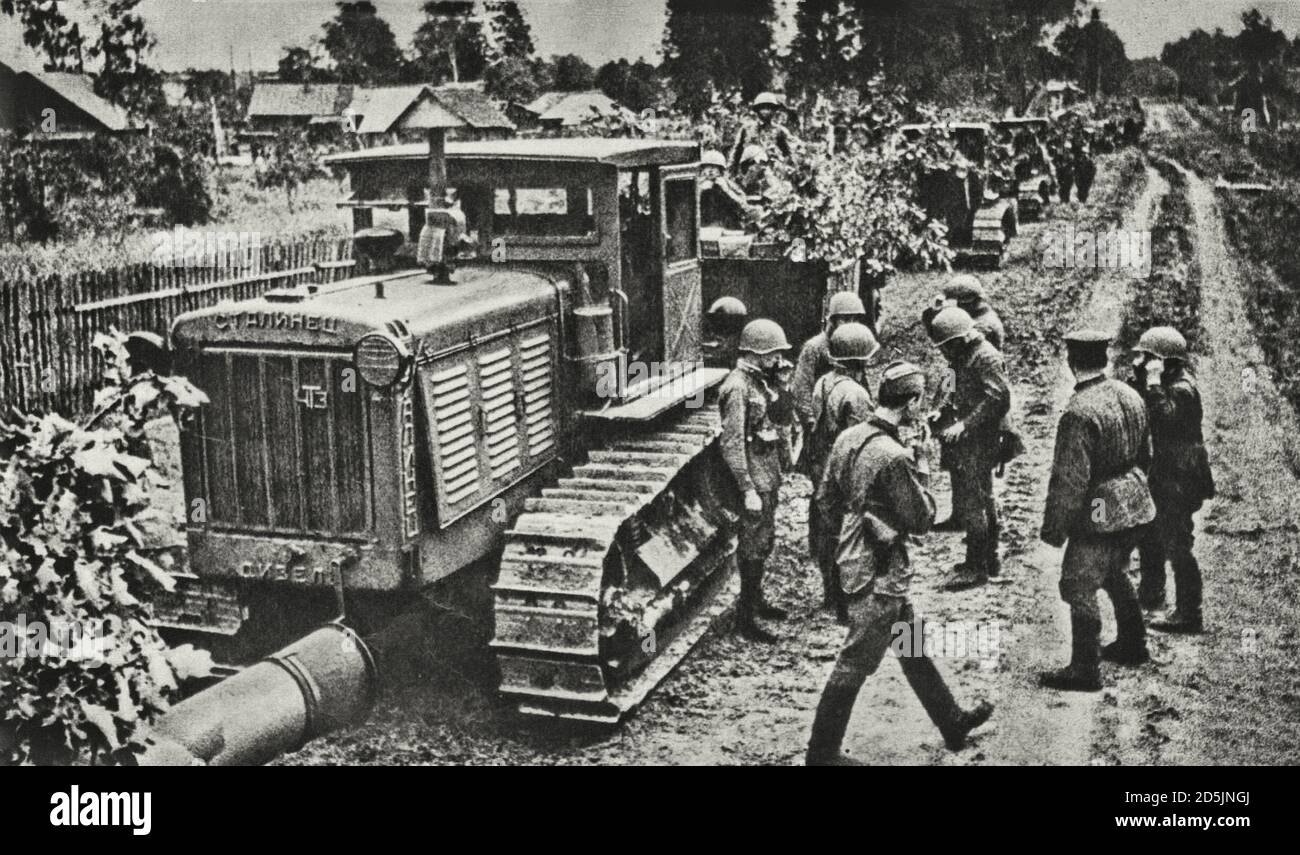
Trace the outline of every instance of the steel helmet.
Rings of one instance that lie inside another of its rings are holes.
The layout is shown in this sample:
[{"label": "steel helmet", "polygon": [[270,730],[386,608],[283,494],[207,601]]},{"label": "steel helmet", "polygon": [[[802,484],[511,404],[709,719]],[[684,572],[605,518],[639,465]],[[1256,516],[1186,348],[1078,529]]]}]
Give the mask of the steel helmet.
[{"label": "steel helmet", "polygon": [[967,312],[957,307],[947,307],[938,312],[930,324],[930,335],[935,344],[940,346],[956,339],[967,339],[974,331],[973,320]]},{"label": "steel helmet", "polygon": [[986,294],[978,277],[971,274],[961,274],[950,280],[944,288],[944,297],[955,300],[959,303],[982,301],[986,299]]},{"label": "steel helmet", "polygon": [[845,291],[832,294],[828,307],[827,316],[831,318],[839,316],[866,316],[865,306],[859,296],[852,292]]},{"label": "steel helmet", "polygon": [[1171,326],[1158,326],[1147,330],[1141,336],[1135,348],[1136,351],[1148,353],[1163,359],[1174,359],[1185,360],[1188,353],[1188,347],[1185,337]]},{"label": "steel helmet", "polygon": [[880,345],[868,327],[859,323],[847,323],[838,327],[830,337],[829,348],[831,357],[838,362],[860,366],[865,364],[880,350]]},{"label": "steel helmet", "polygon": [[758,93],[750,104],[753,108],[764,107],[783,108],[785,105],[782,97],[776,93],[769,91]]},{"label": "steel helmet", "polygon": [[742,317],[747,316],[747,309],[744,303],[734,296],[722,296],[715,300],[708,309],[708,315],[712,316],[733,317]]},{"label": "steel helmet", "polygon": [[762,355],[792,349],[781,326],[774,321],[767,319],[758,319],[748,323],[742,330],[737,350]]},{"label": "steel helmet", "polygon": [[766,150],[760,145],[752,144],[746,146],[743,150],[739,161],[742,166],[748,163],[755,162],[768,162],[768,156]]},{"label": "steel helmet", "polygon": [[725,170],[727,165],[726,157],[720,151],[712,150],[705,151],[701,159],[701,166],[714,166]]}]

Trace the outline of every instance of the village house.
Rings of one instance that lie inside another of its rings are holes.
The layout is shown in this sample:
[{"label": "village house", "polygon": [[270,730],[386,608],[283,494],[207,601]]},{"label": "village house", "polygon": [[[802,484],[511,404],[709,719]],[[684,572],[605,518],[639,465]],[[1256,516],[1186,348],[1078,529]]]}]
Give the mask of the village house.
[{"label": "village house", "polygon": [[616,117],[634,118],[634,114],[599,90],[569,92],[555,91],[544,93],[528,105],[512,104],[508,110],[510,117],[522,129],[553,133],[577,127],[591,120]]}]

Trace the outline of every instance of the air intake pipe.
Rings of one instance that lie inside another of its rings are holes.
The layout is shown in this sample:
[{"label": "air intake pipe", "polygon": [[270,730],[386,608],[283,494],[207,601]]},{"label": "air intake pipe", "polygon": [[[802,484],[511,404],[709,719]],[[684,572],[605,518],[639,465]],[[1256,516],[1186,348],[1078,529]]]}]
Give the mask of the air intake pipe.
[{"label": "air intake pipe", "polygon": [[278,652],[173,707],[154,724],[151,745],[136,761],[143,766],[203,764],[217,766],[261,765],[320,736],[364,718],[369,712],[379,686],[375,663],[369,647],[351,630],[337,622],[324,626]]}]

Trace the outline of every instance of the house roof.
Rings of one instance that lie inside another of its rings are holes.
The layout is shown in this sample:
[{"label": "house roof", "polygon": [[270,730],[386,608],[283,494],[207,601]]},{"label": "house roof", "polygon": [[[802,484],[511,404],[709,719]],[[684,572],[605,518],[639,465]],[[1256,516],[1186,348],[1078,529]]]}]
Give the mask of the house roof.
[{"label": "house roof", "polygon": [[25,73],[53,91],[102,125],[106,129],[112,131],[122,131],[131,129],[131,123],[125,111],[93,92],[93,82],[88,75],[62,72]]},{"label": "house roof", "polygon": [[413,108],[424,94],[428,93],[435,105],[470,127],[485,129],[499,128],[514,129],[514,125],[486,94],[477,88],[462,86],[431,87],[426,85],[415,85],[358,90],[350,109],[362,119],[358,132],[362,134],[388,133]]},{"label": "house roof", "polygon": [[[567,139],[518,139],[472,142],[449,142],[445,148],[449,159],[479,159],[573,161],[598,163],[622,167],[632,167],[651,164],[694,163],[699,159],[699,147],[697,143],[644,139],[571,138]],[[328,163],[351,163],[427,159],[429,155],[428,143],[421,142],[408,144],[377,147],[327,156],[324,160]]]},{"label": "house roof", "polygon": [[255,87],[247,111],[247,116],[290,117],[336,116],[341,112],[341,103],[350,92],[335,84],[265,83],[258,82]]},{"label": "house roof", "polygon": [[600,90],[590,90],[575,92],[558,92],[546,93],[527,106],[528,110],[537,114],[542,122],[558,122],[564,126],[574,126],[594,118],[615,115],[628,111]]}]

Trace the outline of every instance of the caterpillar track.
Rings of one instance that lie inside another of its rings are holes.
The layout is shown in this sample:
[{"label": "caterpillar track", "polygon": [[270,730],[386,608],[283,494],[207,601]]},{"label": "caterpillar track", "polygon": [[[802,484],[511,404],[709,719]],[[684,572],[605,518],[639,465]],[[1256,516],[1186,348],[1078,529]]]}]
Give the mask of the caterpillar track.
[{"label": "caterpillar track", "polygon": [[719,416],[712,408],[687,412],[647,427],[633,428],[589,453],[588,462],[529,502],[507,535],[496,584],[494,648],[500,668],[502,692],[515,700],[521,713],[613,724],[640,701],[686,655],[728,598],[717,595],[730,584],[739,497],[718,453]]}]

